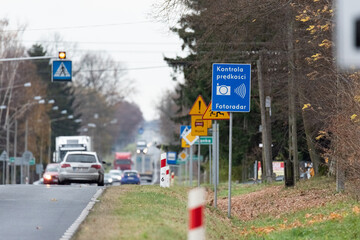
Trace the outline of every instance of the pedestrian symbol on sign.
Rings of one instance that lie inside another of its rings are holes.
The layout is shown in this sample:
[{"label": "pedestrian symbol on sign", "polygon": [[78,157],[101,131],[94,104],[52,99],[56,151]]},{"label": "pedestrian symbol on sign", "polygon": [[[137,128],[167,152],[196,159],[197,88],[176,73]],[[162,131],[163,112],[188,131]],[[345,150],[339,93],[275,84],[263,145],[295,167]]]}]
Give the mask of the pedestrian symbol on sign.
[{"label": "pedestrian symbol on sign", "polygon": [[59,67],[55,73],[55,75],[53,76],[58,77],[69,77],[71,76],[67,69],[66,68],[63,62],[62,62]]}]

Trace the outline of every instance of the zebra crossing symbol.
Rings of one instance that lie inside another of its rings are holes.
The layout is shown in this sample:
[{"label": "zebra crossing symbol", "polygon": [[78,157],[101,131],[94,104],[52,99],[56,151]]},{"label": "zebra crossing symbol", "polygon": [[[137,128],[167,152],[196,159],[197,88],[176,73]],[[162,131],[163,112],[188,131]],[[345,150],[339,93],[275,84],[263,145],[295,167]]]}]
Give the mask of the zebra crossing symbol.
[{"label": "zebra crossing symbol", "polygon": [[63,60],[59,61],[53,61],[52,70],[52,81],[71,81],[72,79],[72,62],[67,60]]},{"label": "zebra crossing symbol", "polygon": [[64,64],[65,63],[61,63],[54,76],[57,77],[70,77],[70,75]]}]

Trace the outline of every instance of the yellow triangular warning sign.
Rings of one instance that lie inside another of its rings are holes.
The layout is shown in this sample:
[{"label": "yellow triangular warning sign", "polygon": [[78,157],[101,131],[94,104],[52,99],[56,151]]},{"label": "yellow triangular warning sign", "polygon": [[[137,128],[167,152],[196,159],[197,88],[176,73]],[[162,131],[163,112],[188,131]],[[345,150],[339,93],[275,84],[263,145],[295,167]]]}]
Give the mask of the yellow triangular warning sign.
[{"label": "yellow triangular warning sign", "polygon": [[196,100],[191,109],[189,113],[189,115],[203,115],[206,109],[206,104],[201,95],[199,95]]},{"label": "yellow triangular warning sign", "polygon": [[210,103],[205,111],[205,112],[202,117],[203,120],[229,120],[230,118],[230,116],[228,112],[224,112],[214,111],[211,110],[212,106],[212,102],[210,102]]}]

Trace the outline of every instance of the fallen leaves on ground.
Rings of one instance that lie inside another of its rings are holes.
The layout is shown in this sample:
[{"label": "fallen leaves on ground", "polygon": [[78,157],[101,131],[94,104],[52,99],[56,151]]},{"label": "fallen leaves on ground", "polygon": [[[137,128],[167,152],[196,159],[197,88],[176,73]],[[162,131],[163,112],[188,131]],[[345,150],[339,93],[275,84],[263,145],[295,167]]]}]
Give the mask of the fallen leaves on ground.
[{"label": "fallen leaves on ground", "polygon": [[[250,234],[265,235],[275,231],[281,231],[301,227],[305,227],[310,225],[327,221],[340,221],[346,216],[346,212],[333,212],[327,215],[310,213],[311,208],[320,207],[330,203],[335,203],[343,200],[348,197],[344,194],[335,194],[333,186],[328,186],[303,188],[299,187],[289,188],[282,186],[270,186],[261,190],[247,194],[232,197],[231,215],[243,221],[249,221],[269,216],[281,219],[285,214],[289,214],[304,210],[310,210],[304,215],[305,219],[301,221],[297,220],[291,222],[286,219],[280,224],[273,226],[268,226],[245,228],[239,231],[244,236]],[[227,213],[228,203],[228,198],[218,199],[218,209]],[[355,214],[360,214],[360,207],[354,206],[351,211]],[[214,202],[210,196],[208,203]]]},{"label": "fallen leaves on ground", "polygon": [[[286,188],[283,186],[271,186],[261,190],[247,194],[232,197],[231,202],[232,202],[231,209],[231,215],[245,221],[253,220],[262,216],[273,216],[279,219],[282,215],[325,205],[325,204],[337,202],[344,198],[345,196],[334,194],[333,189],[329,188],[322,189],[318,188],[306,189],[308,190],[293,188]],[[218,208],[222,211],[227,212],[228,204],[228,198],[218,199]],[[212,203],[213,199],[209,199],[208,203]],[[360,209],[355,211],[360,213]]]}]

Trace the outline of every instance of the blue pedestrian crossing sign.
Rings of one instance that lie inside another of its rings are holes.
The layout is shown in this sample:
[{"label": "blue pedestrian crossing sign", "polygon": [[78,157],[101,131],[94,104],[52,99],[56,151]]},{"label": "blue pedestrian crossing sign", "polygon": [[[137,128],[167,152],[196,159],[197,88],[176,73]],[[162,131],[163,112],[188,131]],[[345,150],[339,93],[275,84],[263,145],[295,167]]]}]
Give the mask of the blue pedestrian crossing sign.
[{"label": "blue pedestrian crossing sign", "polygon": [[214,63],[212,71],[212,111],[227,112],[250,112],[250,101],[251,79],[251,64],[232,64]]},{"label": "blue pedestrian crossing sign", "polygon": [[62,81],[72,81],[72,61],[68,60],[54,60],[52,66],[52,80],[53,82]]}]

